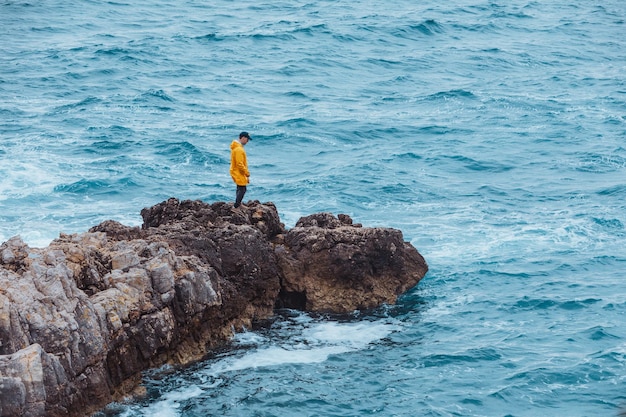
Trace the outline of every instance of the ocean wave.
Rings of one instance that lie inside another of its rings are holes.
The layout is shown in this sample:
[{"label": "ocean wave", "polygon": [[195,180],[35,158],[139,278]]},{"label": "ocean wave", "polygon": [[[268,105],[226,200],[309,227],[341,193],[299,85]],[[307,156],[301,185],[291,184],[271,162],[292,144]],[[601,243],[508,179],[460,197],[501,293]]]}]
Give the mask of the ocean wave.
[{"label": "ocean wave", "polygon": [[621,220],[615,218],[611,219],[599,218],[592,217],[592,219],[595,223],[608,229],[620,230],[624,230],[624,225]]},{"label": "ocean wave", "polygon": [[618,334],[612,333],[606,328],[602,326],[594,326],[585,330],[584,333],[589,339],[594,340],[600,340],[608,338],[609,339],[621,340],[621,338]]},{"label": "ocean wave", "polygon": [[56,185],[54,188],[54,193],[69,195],[82,195],[86,196],[93,195],[109,195],[107,196],[123,195],[130,190],[137,187],[138,185],[134,180],[128,177],[121,177],[123,178],[109,179],[83,179],[70,183]]},{"label": "ocean wave", "polygon": [[167,94],[164,90],[160,89],[151,89],[147,91],[136,97],[134,101],[137,102],[153,101],[153,99],[157,99],[157,100],[171,103],[177,101],[173,97]]},{"label": "ocean wave", "polygon": [[578,160],[572,163],[575,170],[583,172],[604,173],[613,172],[623,170],[626,166],[626,157],[612,155],[608,155],[596,153],[585,153],[578,156]]},{"label": "ocean wave", "polygon": [[439,367],[454,364],[454,366],[463,366],[464,363],[474,363],[482,361],[497,361],[502,358],[502,354],[495,349],[491,348],[482,348],[478,349],[471,349],[467,350],[462,353],[448,354],[438,354],[425,356],[421,360],[421,365],[424,367]]},{"label": "ocean wave", "polygon": [[181,141],[179,142],[167,142],[155,144],[152,148],[155,156],[160,156],[169,163],[190,165],[202,167],[216,164],[221,165],[227,165],[229,155],[226,150],[226,144],[222,153],[202,150],[195,145],[187,141]]},{"label": "ocean wave", "polygon": [[79,110],[83,110],[95,105],[99,105],[102,104],[103,100],[97,97],[91,96],[83,99],[77,102],[63,105],[59,106],[54,109],[53,113],[64,113],[70,111]]},{"label": "ocean wave", "polygon": [[427,100],[439,100],[460,99],[474,99],[477,97],[470,91],[459,89],[455,89],[453,90],[443,91],[432,94],[427,97]]},{"label": "ocean wave", "polygon": [[476,132],[472,129],[451,125],[453,126],[443,125],[427,125],[425,126],[421,126],[417,129],[418,134],[435,135],[440,135],[445,136],[447,143],[451,144],[454,142],[460,143],[459,139],[454,140],[455,136],[466,136]]},{"label": "ocean wave", "polygon": [[201,41],[206,41],[215,42],[222,41],[224,38],[220,36],[215,33],[208,33],[206,34],[205,34],[193,37],[194,40]]},{"label": "ocean wave", "polygon": [[448,159],[452,161],[459,162],[467,169],[473,171],[477,171],[493,173],[502,173],[510,171],[516,168],[511,165],[505,164],[494,160],[490,161],[481,161],[476,159],[461,155],[452,155],[444,157],[444,159]]},{"label": "ocean wave", "polygon": [[514,304],[513,308],[516,310],[546,310],[554,308],[558,308],[566,310],[578,310],[587,308],[602,301],[601,299],[593,298],[588,298],[580,300],[562,300],[546,298],[532,298],[525,296]]},{"label": "ocean wave", "polygon": [[428,19],[421,23],[406,25],[401,25],[394,28],[390,33],[394,36],[401,38],[405,38],[414,39],[416,35],[422,35],[433,36],[444,32],[444,26],[433,19]]}]

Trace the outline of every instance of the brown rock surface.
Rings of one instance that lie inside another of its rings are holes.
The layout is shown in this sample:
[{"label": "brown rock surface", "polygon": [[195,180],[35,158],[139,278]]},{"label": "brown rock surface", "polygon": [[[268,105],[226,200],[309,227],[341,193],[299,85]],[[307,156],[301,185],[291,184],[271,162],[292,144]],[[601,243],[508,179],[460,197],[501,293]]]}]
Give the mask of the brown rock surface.
[{"label": "brown rock surface", "polygon": [[108,220],[84,233],[61,236],[45,248],[30,248],[17,236],[0,245],[0,416],[84,416],[136,388],[142,370],[168,363],[183,364],[201,358],[208,350],[229,339],[234,332],[271,316],[277,306],[313,311],[343,313],[395,302],[398,295],[415,286],[428,270],[425,261],[413,246],[403,240],[401,231],[385,228],[367,228],[352,224],[349,216],[321,213],[302,218],[293,229],[286,231],[273,204],[254,202],[235,212],[231,204],[171,199],[142,211],[143,227],[130,227]]},{"label": "brown rock surface", "polygon": [[370,309],[385,303],[395,303],[398,296],[417,284],[427,271],[427,266],[423,258],[411,244],[403,241],[402,231],[386,228],[363,228],[360,224],[354,225],[348,216],[340,215],[339,220],[326,212],[302,218],[286,233],[284,248],[277,248],[280,254],[279,261],[283,274],[281,296],[287,307],[308,311],[347,313],[356,310]]}]

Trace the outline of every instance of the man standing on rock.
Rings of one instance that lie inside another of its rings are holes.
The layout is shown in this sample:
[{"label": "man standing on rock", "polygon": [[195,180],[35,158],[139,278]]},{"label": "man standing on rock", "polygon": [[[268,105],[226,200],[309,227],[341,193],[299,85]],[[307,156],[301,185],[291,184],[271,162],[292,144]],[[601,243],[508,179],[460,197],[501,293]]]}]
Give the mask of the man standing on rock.
[{"label": "man standing on rock", "polygon": [[251,139],[248,133],[244,131],[239,134],[239,139],[232,142],[230,146],[231,152],[231,158],[230,173],[233,180],[237,184],[236,197],[234,208],[238,208],[240,206],[247,189],[246,187],[249,182],[250,173],[248,169],[246,152],[245,152],[244,147]]}]

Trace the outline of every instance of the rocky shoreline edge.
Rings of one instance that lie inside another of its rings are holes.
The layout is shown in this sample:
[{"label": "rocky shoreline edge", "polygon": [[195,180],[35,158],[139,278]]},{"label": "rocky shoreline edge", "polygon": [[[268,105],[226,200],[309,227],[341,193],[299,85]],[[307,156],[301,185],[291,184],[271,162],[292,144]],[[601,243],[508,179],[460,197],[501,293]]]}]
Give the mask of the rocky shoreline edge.
[{"label": "rocky shoreline edge", "polygon": [[229,340],[234,333],[272,316],[276,308],[289,308],[312,312],[346,313],[395,303],[398,296],[417,285],[429,269],[424,259],[397,229],[355,225],[349,216],[319,213],[303,217],[289,231],[282,225],[275,204],[250,201],[245,207],[234,210],[231,203],[170,199],[142,211],[143,226],[130,227],[108,220],[81,234],[62,234],[45,248],[30,248],[17,236],[0,245],[0,416],[87,416],[132,392],[139,385],[142,371],[167,364],[187,364],[202,358],[212,349]]}]

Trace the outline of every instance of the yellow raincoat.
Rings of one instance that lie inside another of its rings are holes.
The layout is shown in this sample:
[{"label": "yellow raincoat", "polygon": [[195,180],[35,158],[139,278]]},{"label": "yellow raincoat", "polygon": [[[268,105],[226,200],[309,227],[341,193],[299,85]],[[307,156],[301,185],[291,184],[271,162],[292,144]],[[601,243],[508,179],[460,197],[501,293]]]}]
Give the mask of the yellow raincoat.
[{"label": "yellow raincoat", "polygon": [[246,153],[242,144],[235,139],[230,145],[231,153],[231,158],[230,173],[233,180],[237,185],[242,186],[249,184],[249,178],[250,174],[248,169]]}]

